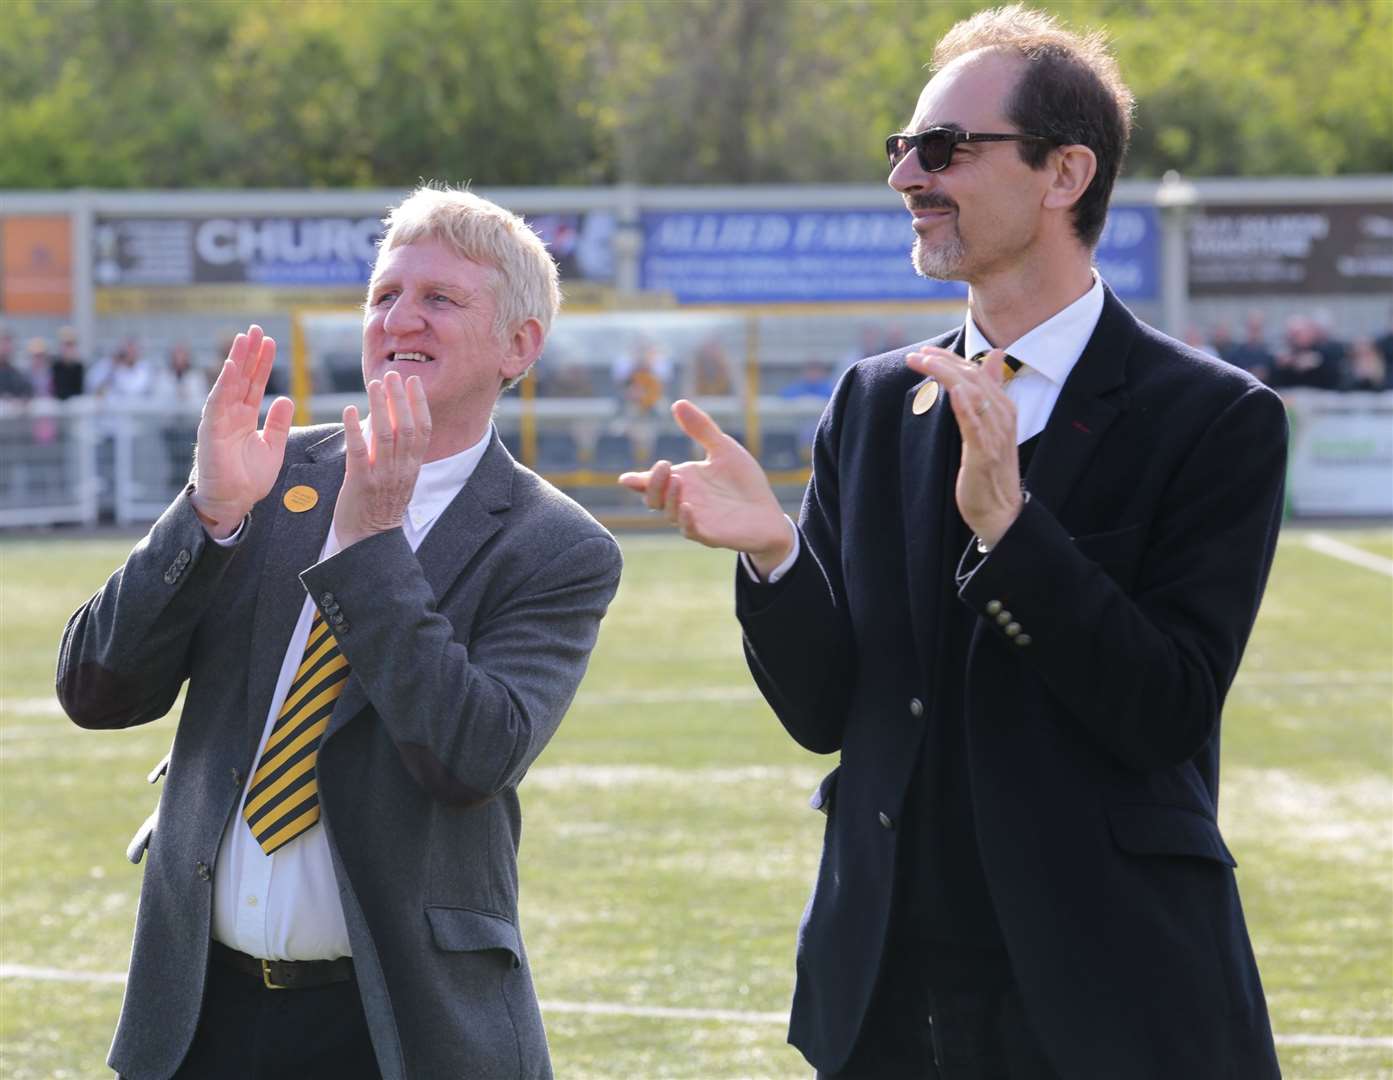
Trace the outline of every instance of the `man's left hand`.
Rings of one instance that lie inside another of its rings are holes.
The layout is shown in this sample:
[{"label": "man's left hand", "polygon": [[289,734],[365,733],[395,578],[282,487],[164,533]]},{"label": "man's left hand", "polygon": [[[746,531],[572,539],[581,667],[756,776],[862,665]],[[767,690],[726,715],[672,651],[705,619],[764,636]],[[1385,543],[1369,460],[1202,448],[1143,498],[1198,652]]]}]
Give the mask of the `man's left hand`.
[{"label": "man's left hand", "polygon": [[907,354],[905,362],[910,369],[936,379],[947,393],[962,436],[962,459],[956,483],[956,503],[965,522],[985,545],[994,546],[1018,516],[1023,503],[1016,436],[1016,407],[1004,391],[1006,353],[998,349],[988,353],[979,366],[950,351],[934,347],[926,347]]},{"label": "man's left hand", "polygon": [[347,450],[345,479],[335,506],[334,527],[340,545],[344,548],[371,535],[395,528],[401,525],[430,441],[431,421],[425,390],[418,375],[405,380],[393,370],[368,385],[371,443],[363,437],[356,406],[346,406],[343,415]]}]

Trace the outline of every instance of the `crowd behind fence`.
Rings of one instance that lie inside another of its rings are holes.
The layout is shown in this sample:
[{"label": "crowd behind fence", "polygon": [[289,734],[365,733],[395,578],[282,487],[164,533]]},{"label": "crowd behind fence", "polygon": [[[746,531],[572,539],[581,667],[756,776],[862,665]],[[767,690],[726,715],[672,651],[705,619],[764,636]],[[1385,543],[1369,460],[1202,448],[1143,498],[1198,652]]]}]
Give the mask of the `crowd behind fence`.
[{"label": "crowd behind fence", "polygon": [[[794,500],[806,479],[812,431],[837,377],[854,359],[909,343],[951,325],[959,315],[942,312],[916,318],[783,318],[744,313],[661,316],[616,313],[562,318],[535,373],[500,403],[495,423],[512,453],[604,515],[633,511],[632,500],[613,484],[616,473],[661,457],[680,460],[696,452],[668,416],[667,405],[678,396],[694,398],[755,453],[786,498]],[[22,347],[0,326],[0,528],[109,522],[132,527],[155,518],[188,480],[200,408],[227,347],[221,340],[200,348],[177,342],[162,361],[145,357],[138,339],[124,338],[91,364],[78,354],[75,334],[62,330],[55,345],[33,338]],[[1257,375],[1284,394],[1293,414],[1293,508],[1297,513],[1393,514],[1393,326],[1380,335],[1342,341],[1319,312],[1291,315],[1275,337],[1255,311],[1237,334],[1226,322],[1190,331],[1191,343]],[[345,403],[361,401],[361,383],[351,324],[338,314],[339,346],[318,352],[314,391],[299,416],[318,422],[337,420]],[[289,389],[288,362],[273,375],[272,394]]]}]

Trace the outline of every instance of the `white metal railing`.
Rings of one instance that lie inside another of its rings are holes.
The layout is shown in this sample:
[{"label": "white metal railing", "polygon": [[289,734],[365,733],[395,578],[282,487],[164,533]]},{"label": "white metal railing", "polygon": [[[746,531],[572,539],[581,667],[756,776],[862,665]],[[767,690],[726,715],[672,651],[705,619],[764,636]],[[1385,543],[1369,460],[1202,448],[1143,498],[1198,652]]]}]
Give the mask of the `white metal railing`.
[{"label": "white metal railing", "polygon": [[[199,410],[190,406],[80,398],[68,401],[0,402],[0,529],[67,524],[93,525],[104,519],[126,527],[154,521],[185,484],[191,467]],[[1288,494],[1289,511],[1295,516],[1393,517],[1393,393],[1342,393],[1304,390],[1285,393],[1292,429]],[[634,436],[634,454],[651,453],[660,437],[671,441],[677,430],[666,417],[657,417],[647,429],[624,428],[619,403],[600,399],[525,399],[513,393],[501,401],[495,418],[501,434],[519,454],[536,454],[540,435],[562,435],[575,460],[538,460],[539,469],[584,498],[591,491],[600,502],[612,501],[614,462],[595,457],[600,437],[623,429]],[[741,420],[756,415],[766,449],[776,437],[787,447],[792,434],[803,449],[821,407],[817,401],[758,396],[752,409],[739,397],[701,399],[729,430],[742,434]],[[349,401],[363,405],[361,395],[328,395],[312,399],[310,413],[316,421],[335,420]],[[801,463],[768,459],[765,466],[786,485],[798,479]],[[528,414],[537,438],[523,439]]]}]

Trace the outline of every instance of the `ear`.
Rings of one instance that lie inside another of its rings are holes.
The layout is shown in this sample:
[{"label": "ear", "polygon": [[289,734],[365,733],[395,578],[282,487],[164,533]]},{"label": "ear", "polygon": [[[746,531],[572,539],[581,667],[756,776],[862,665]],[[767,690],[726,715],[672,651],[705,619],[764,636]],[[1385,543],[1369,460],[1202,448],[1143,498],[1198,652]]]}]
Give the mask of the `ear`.
[{"label": "ear", "polygon": [[500,376],[506,382],[510,382],[525,373],[537,359],[541,352],[544,340],[544,333],[540,322],[535,318],[527,318],[512,334],[507,341],[507,346],[500,370]]},{"label": "ear", "polygon": [[1050,162],[1045,166],[1050,173],[1050,182],[1045,193],[1043,204],[1048,209],[1067,209],[1072,207],[1085,193],[1097,171],[1097,163],[1095,153],[1085,145],[1069,144],[1057,148],[1052,152]]}]

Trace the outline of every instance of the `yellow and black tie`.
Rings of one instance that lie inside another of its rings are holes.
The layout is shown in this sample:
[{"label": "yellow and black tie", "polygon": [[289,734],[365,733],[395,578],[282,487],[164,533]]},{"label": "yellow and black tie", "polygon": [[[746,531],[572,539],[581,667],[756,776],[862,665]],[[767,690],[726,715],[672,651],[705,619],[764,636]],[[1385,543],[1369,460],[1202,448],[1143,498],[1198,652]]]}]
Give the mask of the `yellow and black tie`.
[{"label": "yellow and black tie", "polygon": [[260,847],[269,855],[314,825],[320,818],[316,773],[317,753],[336,701],[345,686],[349,673],[348,663],[320,613],[316,610],[301,661],[282,707],[263,748],[242,813]]},{"label": "yellow and black tie", "polygon": [[[1019,372],[1023,365],[1022,361],[1008,354],[1004,360],[1004,364],[1007,369],[1001,385],[1006,386]],[[971,362],[980,366],[990,350],[983,350],[971,357]]]}]

